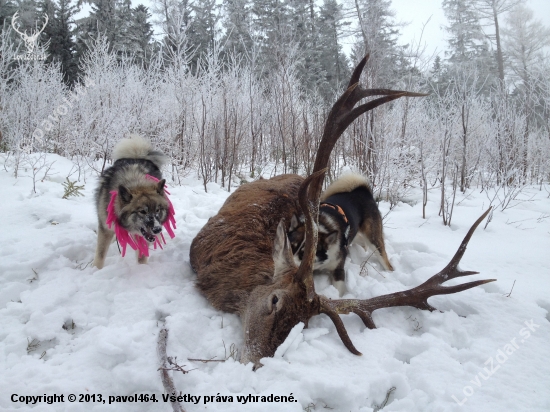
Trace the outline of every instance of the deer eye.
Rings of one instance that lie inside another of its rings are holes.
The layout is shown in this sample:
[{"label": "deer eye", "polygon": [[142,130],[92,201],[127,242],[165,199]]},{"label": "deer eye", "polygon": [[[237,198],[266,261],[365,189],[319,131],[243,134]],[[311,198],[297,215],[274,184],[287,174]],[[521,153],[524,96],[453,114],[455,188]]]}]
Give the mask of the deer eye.
[{"label": "deer eye", "polygon": [[278,308],[279,297],[274,293],[270,295],[270,296],[268,299],[268,304],[269,312],[270,314],[275,312],[279,309]]}]

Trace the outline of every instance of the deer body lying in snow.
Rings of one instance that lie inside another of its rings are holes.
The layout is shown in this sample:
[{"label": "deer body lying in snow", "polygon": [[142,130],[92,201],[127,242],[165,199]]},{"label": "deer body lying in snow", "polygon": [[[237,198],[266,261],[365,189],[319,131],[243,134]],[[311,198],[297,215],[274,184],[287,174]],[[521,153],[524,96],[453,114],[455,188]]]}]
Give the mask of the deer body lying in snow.
[{"label": "deer body lying in snow", "polygon": [[[216,309],[239,314],[243,325],[244,343],[240,359],[243,363],[254,362],[254,368],[261,366],[260,358],[273,356],[277,348],[286,338],[293,327],[300,322],[307,324],[311,317],[324,313],[334,322],[337,331],[344,344],[353,354],[361,355],[350,340],[339,314],[356,313],[370,329],[375,327],[370,314],[376,309],[397,306],[412,306],[420,309],[435,310],[426,301],[432,295],[455,293],[493,280],[483,280],[447,287],[440,285],[447,280],[476,273],[459,271],[457,267],[472,234],[488,211],[471,228],[456,254],[447,267],[424,283],[413,289],[364,300],[356,299],[331,300],[315,292],[313,280],[313,263],[317,249],[319,199],[323,181],[331,152],[339,136],[358,116],[380,105],[403,96],[424,96],[421,94],[381,89],[363,89],[357,85],[366,62],[368,55],[359,64],[352,75],[348,88],[333,106],[327,118],[323,135],[316,157],[313,174],[305,179],[296,175],[284,175],[243,185],[228,198],[216,216],[212,217],[193,240],[190,252],[190,262],[197,275],[197,287]],[[304,213],[306,226],[304,253],[299,267],[295,264],[287,234],[292,215]],[[355,107],[362,98],[375,95],[384,96]]]}]

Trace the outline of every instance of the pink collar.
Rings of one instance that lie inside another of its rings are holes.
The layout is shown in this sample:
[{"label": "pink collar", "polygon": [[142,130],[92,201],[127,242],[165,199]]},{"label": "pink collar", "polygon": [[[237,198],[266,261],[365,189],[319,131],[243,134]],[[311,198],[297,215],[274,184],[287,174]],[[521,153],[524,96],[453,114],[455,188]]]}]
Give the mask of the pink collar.
[{"label": "pink collar", "polygon": [[[139,256],[149,256],[149,250],[148,243],[142,235],[136,234],[131,235],[127,230],[122,227],[119,223],[115,213],[115,203],[118,192],[116,191],[110,191],[111,199],[107,208],[107,215],[106,224],[110,229],[113,223],[115,234],[122,249],[122,255],[124,258],[126,251],[126,246],[128,245],[135,250],[139,250]],[[165,186],[165,197],[169,204],[168,213],[168,217],[163,225],[171,239],[175,237],[174,230],[176,228],[175,213],[172,203],[168,197],[169,192],[167,191]],[[162,233],[159,235],[155,236],[154,249],[156,249],[157,245],[162,249],[160,238],[165,245],[166,243],[165,239]],[[146,175],[145,178],[156,182],[160,181],[158,179],[150,175]]]}]

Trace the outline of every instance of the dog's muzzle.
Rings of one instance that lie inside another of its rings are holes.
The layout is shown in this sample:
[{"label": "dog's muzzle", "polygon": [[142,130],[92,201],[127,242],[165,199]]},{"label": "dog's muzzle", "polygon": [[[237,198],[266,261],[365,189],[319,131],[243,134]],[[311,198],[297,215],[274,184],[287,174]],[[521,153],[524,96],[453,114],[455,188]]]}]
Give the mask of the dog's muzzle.
[{"label": "dog's muzzle", "polygon": [[161,232],[162,228],[160,227],[156,227],[152,229],[152,232],[154,233],[151,233],[144,228],[142,227],[140,231],[141,231],[142,236],[150,243],[154,243],[156,239],[156,234],[158,234]]}]

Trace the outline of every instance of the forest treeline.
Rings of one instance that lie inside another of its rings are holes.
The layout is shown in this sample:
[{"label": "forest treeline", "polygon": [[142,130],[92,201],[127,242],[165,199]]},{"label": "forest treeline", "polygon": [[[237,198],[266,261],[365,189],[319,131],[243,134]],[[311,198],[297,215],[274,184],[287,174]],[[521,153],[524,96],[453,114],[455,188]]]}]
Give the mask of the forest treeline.
[{"label": "forest treeline", "polygon": [[[33,161],[28,152],[53,152],[73,159],[78,168],[107,164],[114,143],[130,132],[146,135],[170,156],[173,179],[195,172],[206,183],[214,180],[227,188],[269,172],[309,173],[328,109],[349,78],[351,68],[365,53],[371,55],[362,81],[369,87],[398,89],[429,93],[429,97],[401,99],[379,108],[356,121],[338,142],[333,154],[332,176],[345,166],[369,175],[377,196],[395,203],[412,187],[441,189],[442,214],[451,213],[456,191],[478,186],[483,189],[499,187],[511,196],[525,184],[547,184],[550,174],[550,65],[547,52],[550,42],[550,32],[520,0],[443,0],[442,4],[447,20],[447,51],[434,59],[426,55],[421,44],[400,44],[400,26],[395,20],[390,0],[356,0],[352,2],[297,0],[225,0],[222,4],[213,0],[155,0],[150,10],[142,5],[133,6],[129,0],[90,0],[91,12],[86,18],[74,19],[80,5],[71,0],[0,0],[0,22],[3,26],[0,48],[0,149],[10,154],[16,175],[24,163]],[[48,21],[33,52],[46,59],[31,58],[21,35],[40,28],[47,14]],[[344,44],[350,45],[351,53],[343,53]],[[161,31],[153,36],[153,27]]]}]

